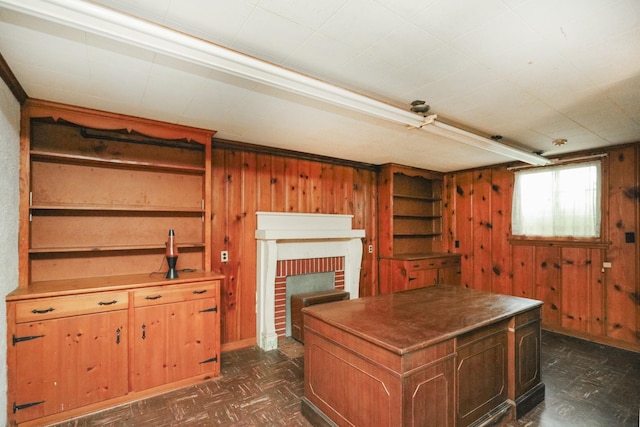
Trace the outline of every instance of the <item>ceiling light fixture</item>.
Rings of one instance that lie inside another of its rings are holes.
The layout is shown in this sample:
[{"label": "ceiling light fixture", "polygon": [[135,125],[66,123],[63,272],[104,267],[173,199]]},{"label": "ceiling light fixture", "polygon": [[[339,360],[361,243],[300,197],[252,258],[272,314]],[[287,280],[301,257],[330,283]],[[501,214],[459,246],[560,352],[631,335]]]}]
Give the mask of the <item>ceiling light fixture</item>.
[{"label": "ceiling light fixture", "polygon": [[319,100],[390,121],[428,130],[446,137],[517,160],[536,165],[548,164],[549,160],[539,155],[505,145],[449,125],[432,120],[436,127],[429,127],[425,117],[307,76],[211,43],[199,38],[92,3],[81,0],[0,0],[0,6],[104,37],[219,71]]}]

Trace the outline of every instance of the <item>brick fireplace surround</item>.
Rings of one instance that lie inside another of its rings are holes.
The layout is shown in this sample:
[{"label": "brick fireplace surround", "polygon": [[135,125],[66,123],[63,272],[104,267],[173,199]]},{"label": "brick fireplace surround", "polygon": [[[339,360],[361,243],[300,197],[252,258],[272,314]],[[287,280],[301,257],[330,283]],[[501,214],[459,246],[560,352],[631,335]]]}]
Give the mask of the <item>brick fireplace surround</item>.
[{"label": "brick fireplace surround", "polygon": [[364,230],[352,229],[352,215],[310,214],[257,212],[257,229],[255,235],[257,242],[257,338],[258,344],[262,349],[269,350],[277,348],[279,335],[284,336],[285,324],[285,295],[286,277],[292,275],[334,271],[336,275],[334,287],[350,292],[350,299],[359,298],[359,280],[362,257]]},{"label": "brick fireplace surround", "polygon": [[287,300],[287,277],[313,273],[318,273],[335,272],[333,284],[334,289],[344,290],[344,257],[340,257],[333,257],[306,259],[284,260],[277,261],[275,284],[275,326],[278,339],[285,338],[287,330]]}]

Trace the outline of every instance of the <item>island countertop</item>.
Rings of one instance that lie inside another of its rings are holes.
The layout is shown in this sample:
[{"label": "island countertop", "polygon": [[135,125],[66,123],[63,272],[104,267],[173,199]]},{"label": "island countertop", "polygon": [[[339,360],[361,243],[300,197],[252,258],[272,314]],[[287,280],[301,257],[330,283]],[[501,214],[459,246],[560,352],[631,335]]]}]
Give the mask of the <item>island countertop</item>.
[{"label": "island countertop", "polygon": [[392,352],[401,355],[427,347],[491,324],[504,320],[542,305],[542,301],[478,291],[458,286],[438,285],[400,292],[312,306],[303,309],[304,313]]}]

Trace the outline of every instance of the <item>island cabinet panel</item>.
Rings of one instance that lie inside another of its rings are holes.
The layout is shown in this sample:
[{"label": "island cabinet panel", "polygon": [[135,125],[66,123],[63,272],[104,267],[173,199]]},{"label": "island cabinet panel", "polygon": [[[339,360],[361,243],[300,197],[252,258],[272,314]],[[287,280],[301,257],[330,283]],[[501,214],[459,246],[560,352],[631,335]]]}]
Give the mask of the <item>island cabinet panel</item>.
[{"label": "island cabinet panel", "polygon": [[508,346],[507,323],[503,322],[462,336],[458,338],[456,374],[457,378],[457,426],[468,426],[496,408],[510,410],[510,406],[506,403],[507,395],[508,367],[507,354]]},{"label": "island cabinet panel", "polygon": [[541,340],[541,314],[540,309],[535,309],[520,315],[512,319],[509,329],[509,398],[516,403],[516,414],[518,418],[533,408],[532,404],[544,398],[544,385],[541,381],[541,362],[540,358]]},{"label": "island cabinet panel", "polygon": [[403,401],[403,425],[413,427],[428,426],[441,427],[453,425],[455,417],[453,404],[454,400],[454,360],[451,356],[442,360],[435,362],[407,377],[403,382],[403,393],[406,397]]},{"label": "island cabinet panel", "polygon": [[303,311],[305,330],[305,395],[302,405],[303,415],[315,425],[360,426],[462,426],[497,424],[523,414],[544,399],[544,386],[539,377],[540,301],[480,292],[457,286],[436,285],[412,290],[306,307]]},{"label": "island cabinet panel", "polygon": [[[451,426],[454,418],[454,375],[453,340],[409,354],[403,359],[394,353],[353,337],[348,337],[330,330],[311,317],[309,326],[305,322],[305,355],[305,381],[305,395],[314,397],[306,401],[304,411],[309,413],[313,405],[340,425],[393,426]],[[362,349],[364,355],[355,353],[352,348]],[[341,338],[346,338],[346,342],[341,342]]]}]

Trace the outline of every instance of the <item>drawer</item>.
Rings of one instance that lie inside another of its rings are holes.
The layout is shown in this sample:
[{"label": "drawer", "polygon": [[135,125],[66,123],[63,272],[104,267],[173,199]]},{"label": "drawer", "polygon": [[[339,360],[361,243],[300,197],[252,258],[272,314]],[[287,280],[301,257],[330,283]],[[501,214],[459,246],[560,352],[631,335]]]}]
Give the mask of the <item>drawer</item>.
[{"label": "drawer", "polygon": [[445,268],[453,266],[460,266],[460,257],[455,257],[447,256],[445,257],[420,259],[422,260],[406,261],[405,264],[405,268],[409,271],[414,271],[428,269],[441,268]]},{"label": "drawer", "polygon": [[459,257],[443,257],[445,258],[440,258],[436,259],[436,263],[438,268],[445,268],[454,266],[458,266],[462,263],[461,262]]},{"label": "drawer", "polygon": [[217,297],[219,281],[212,281],[193,284],[187,284],[163,286],[141,289],[134,291],[134,307],[140,307],[171,303]]},{"label": "drawer", "polygon": [[431,259],[426,259],[410,261],[405,261],[405,266],[408,271],[415,271],[420,270],[437,268],[438,264],[437,259],[433,259],[429,258]]},{"label": "drawer", "polygon": [[20,323],[36,321],[57,318],[127,309],[129,305],[127,291],[120,291],[118,292],[106,292],[45,298],[16,302],[16,322]]}]

